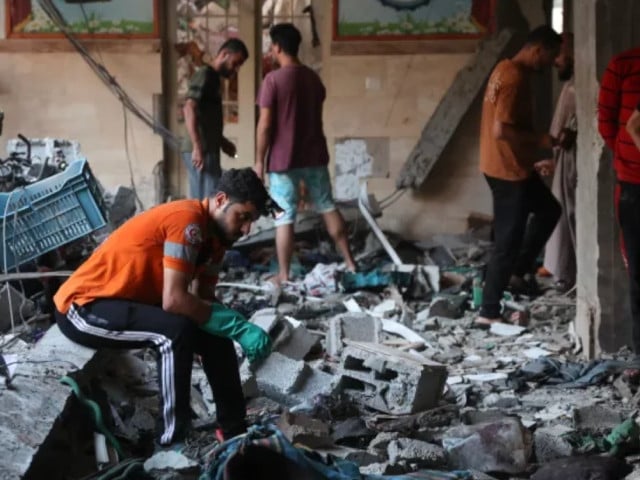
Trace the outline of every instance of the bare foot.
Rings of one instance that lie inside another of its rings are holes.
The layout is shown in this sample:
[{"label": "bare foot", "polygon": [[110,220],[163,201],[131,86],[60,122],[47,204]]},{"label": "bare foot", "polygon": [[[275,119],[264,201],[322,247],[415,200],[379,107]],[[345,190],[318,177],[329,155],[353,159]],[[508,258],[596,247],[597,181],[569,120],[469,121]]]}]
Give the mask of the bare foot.
[{"label": "bare foot", "polygon": [[473,321],[473,325],[479,327],[484,328],[488,328],[494,323],[498,323],[503,321],[502,317],[491,318],[480,316],[479,316]]}]

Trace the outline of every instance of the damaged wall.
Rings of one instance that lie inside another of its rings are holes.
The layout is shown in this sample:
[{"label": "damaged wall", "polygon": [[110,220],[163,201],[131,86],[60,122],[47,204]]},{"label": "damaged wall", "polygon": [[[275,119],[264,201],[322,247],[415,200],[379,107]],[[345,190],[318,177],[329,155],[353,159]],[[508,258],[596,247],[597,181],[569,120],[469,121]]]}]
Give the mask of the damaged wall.
[{"label": "damaged wall", "polygon": [[[324,44],[323,76],[328,92],[325,113],[325,128],[330,151],[334,155],[334,143],[341,138],[389,137],[390,141],[389,177],[368,180],[369,189],[379,200],[394,192],[396,178],[418,139],[425,124],[445,94],[455,76],[473,54],[473,50],[454,53],[371,55],[332,55],[330,45]],[[491,213],[492,204],[489,190],[478,169],[478,142],[481,105],[477,99],[458,128],[454,138],[420,190],[416,192],[409,192],[386,210],[379,222],[382,228],[393,231],[407,238],[418,239],[435,232],[459,233],[467,228],[467,217],[471,211]],[[526,18],[531,25],[539,25],[544,18],[543,1],[534,2],[528,1],[525,8],[502,8],[501,14],[516,20],[505,24],[513,24]],[[327,1],[322,16],[324,38],[331,38],[331,4]]]},{"label": "damaged wall", "polygon": [[[4,130],[0,142],[0,157],[4,157],[6,141],[20,133],[33,138],[51,137],[79,140],[82,152],[87,158],[94,173],[106,189],[131,184],[125,145],[123,110],[119,101],[101,82],[77,53],[71,51],[66,40],[0,39],[0,62],[3,66],[3,73],[0,79],[0,109],[5,112]],[[161,92],[159,41],[115,41],[92,50],[127,92],[147,111],[153,112],[153,95]],[[141,122],[128,113],[129,149],[135,184],[145,208],[152,205],[154,198],[153,168],[162,158],[162,142]],[[4,14],[4,1],[0,7],[0,19]],[[0,29],[0,37],[4,39],[4,30]]]}]

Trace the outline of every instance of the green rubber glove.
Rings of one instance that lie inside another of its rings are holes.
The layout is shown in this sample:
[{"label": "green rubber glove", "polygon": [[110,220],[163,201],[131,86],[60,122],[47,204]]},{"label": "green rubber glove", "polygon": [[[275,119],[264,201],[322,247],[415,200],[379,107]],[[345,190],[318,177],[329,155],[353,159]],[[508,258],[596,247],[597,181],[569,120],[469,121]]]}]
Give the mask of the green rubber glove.
[{"label": "green rubber glove", "polygon": [[270,354],[272,346],[270,337],[266,332],[259,327],[247,321],[243,315],[236,311],[228,308],[223,305],[215,303],[213,306],[211,315],[208,321],[199,328],[210,334],[230,338],[239,343],[250,363],[256,362],[265,358]]}]

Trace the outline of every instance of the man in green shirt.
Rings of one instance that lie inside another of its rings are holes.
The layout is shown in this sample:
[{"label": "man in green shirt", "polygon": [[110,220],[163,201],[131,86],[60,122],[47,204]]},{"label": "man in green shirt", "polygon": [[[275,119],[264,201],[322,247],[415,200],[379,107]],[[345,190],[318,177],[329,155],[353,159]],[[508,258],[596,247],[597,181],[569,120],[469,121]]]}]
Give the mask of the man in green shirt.
[{"label": "man in green shirt", "polygon": [[189,176],[189,198],[204,199],[216,192],[217,183],[222,173],[220,162],[220,150],[233,158],[236,153],[236,146],[223,135],[223,115],[221,89],[221,78],[233,78],[249,55],[246,45],[239,39],[233,38],[226,41],[220,48],[213,61],[199,68],[191,78],[185,104],[183,110],[187,132],[181,148],[183,160]]}]

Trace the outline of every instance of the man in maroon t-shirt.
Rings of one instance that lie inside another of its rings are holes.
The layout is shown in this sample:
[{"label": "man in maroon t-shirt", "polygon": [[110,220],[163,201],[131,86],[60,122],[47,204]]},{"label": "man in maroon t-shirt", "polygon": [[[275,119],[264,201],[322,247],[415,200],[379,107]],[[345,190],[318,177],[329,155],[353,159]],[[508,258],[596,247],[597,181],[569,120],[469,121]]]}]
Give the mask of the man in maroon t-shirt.
[{"label": "man in maroon t-shirt", "polygon": [[289,270],[294,244],[294,228],[300,183],[304,181],[312,206],[322,216],[328,231],[342,255],[349,270],[355,270],[355,264],[350,249],[344,220],[334,203],[328,168],[329,157],[322,122],[322,109],[326,94],[325,88],[316,72],[301,63],[297,56],[301,38],[300,33],[292,23],[282,23],[272,27],[270,31],[272,56],[280,68],[271,72],[264,78],[258,98],[260,114],[257,130],[257,149],[254,169],[260,178],[264,178],[265,166],[268,173],[271,197],[284,209],[284,214],[276,220],[276,243],[279,267],[278,281],[289,281]]}]

